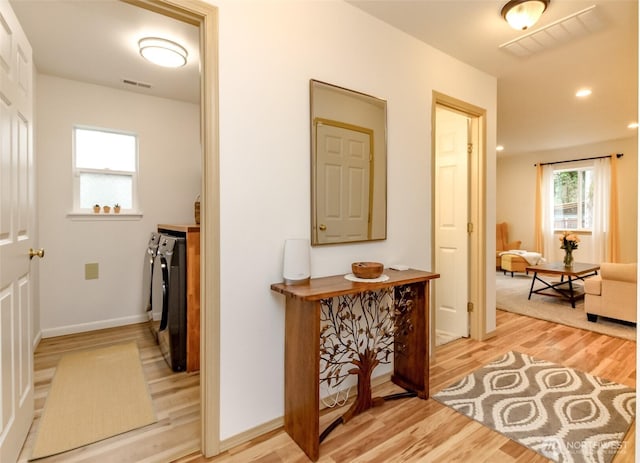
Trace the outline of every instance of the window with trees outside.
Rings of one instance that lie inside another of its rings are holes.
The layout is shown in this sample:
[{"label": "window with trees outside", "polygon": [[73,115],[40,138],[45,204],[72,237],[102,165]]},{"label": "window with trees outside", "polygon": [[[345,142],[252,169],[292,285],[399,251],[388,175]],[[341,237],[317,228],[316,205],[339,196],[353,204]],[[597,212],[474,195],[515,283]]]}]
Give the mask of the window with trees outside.
[{"label": "window with trees outside", "polygon": [[554,202],[554,230],[581,230],[590,231],[593,227],[594,187],[594,175],[593,168],[587,167],[578,169],[562,170],[554,170],[553,174]]},{"label": "window with trees outside", "polygon": [[80,127],[74,127],[74,211],[79,212],[89,212],[96,204],[102,206],[107,205],[112,207],[117,204],[125,211],[137,211],[137,200],[136,196],[137,186],[138,149],[137,136],[133,134],[103,129]]}]

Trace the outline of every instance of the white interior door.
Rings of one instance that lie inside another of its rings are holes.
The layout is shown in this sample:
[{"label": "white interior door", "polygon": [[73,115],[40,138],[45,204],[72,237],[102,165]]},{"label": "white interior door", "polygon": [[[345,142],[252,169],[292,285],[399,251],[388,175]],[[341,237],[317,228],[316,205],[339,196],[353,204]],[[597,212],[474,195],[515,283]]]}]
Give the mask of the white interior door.
[{"label": "white interior door", "polygon": [[32,117],[33,113],[32,94],[33,69],[31,48],[8,2],[0,2],[0,250],[0,461],[10,463],[16,461],[31,424],[33,416],[32,301],[34,290],[31,276],[29,250],[32,246],[35,227],[34,184],[33,180]]},{"label": "white interior door", "polygon": [[469,244],[467,227],[469,214],[468,196],[469,132],[469,117],[438,105],[436,113],[435,145],[436,149],[435,174],[435,256],[436,270],[441,276],[437,283],[435,294],[435,305],[436,331],[447,336],[458,337],[465,337],[469,335],[469,317],[467,309],[468,295]]},{"label": "white interior door", "polygon": [[371,133],[317,122],[316,129],[317,150],[316,148],[317,168],[316,198],[317,204],[316,230],[318,242],[325,243],[366,240],[369,236],[370,213]]}]

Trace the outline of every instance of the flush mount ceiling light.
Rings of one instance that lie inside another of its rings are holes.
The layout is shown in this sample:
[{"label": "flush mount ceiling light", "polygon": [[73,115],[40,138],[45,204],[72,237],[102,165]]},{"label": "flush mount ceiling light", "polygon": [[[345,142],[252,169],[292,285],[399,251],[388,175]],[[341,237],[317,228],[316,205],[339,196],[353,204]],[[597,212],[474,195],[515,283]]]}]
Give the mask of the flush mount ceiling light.
[{"label": "flush mount ceiling light", "polygon": [[501,14],[511,27],[518,30],[525,30],[537,22],[549,4],[551,0],[511,0],[501,9]]},{"label": "flush mount ceiling light", "polygon": [[176,68],[186,65],[188,53],[185,48],[174,42],[165,39],[152,37],[142,39],[138,42],[140,53],[144,58],[153,63],[162,66]]}]

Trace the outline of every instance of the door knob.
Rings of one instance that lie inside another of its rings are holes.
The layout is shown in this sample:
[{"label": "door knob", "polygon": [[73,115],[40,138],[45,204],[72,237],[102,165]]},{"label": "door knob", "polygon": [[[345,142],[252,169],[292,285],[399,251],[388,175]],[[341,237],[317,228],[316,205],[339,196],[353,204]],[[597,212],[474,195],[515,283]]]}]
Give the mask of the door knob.
[{"label": "door knob", "polygon": [[45,254],[45,250],[43,248],[35,250],[32,248],[30,248],[29,253],[30,260],[31,259],[36,256],[40,258],[43,258]]},{"label": "door knob", "polygon": [[319,228],[321,231],[325,231],[327,227],[326,226],[325,224],[321,224],[319,227]]}]

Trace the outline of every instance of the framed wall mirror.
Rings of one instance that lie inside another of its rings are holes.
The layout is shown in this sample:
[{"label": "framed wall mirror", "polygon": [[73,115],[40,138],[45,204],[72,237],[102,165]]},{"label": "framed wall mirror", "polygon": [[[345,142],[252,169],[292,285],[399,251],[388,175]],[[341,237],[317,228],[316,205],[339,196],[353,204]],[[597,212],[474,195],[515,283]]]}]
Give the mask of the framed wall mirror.
[{"label": "framed wall mirror", "polygon": [[315,80],[310,80],[311,140],[311,245],[320,245],[369,241],[386,239],[387,195],[387,152],[386,101],[372,96]]}]

